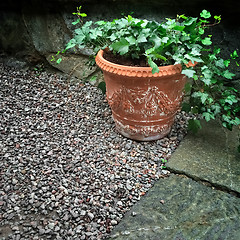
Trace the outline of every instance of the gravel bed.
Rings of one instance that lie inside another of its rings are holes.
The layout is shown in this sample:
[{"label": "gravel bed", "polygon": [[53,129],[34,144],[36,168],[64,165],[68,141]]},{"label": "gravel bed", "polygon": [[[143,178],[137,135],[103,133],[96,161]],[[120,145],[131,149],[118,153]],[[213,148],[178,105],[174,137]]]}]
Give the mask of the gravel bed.
[{"label": "gravel bed", "polygon": [[162,168],[162,158],[168,159],[186,134],[186,114],[182,113],[178,114],[176,123],[168,137],[154,142],[136,142],[123,137],[117,133],[105,98],[97,88],[88,84],[83,85],[74,79],[68,81],[67,77],[44,72],[37,76],[36,72],[28,71],[23,72],[0,64],[0,239],[104,239],[108,237],[113,227],[119,223],[124,215],[153,185],[156,180],[167,176],[168,172]]}]

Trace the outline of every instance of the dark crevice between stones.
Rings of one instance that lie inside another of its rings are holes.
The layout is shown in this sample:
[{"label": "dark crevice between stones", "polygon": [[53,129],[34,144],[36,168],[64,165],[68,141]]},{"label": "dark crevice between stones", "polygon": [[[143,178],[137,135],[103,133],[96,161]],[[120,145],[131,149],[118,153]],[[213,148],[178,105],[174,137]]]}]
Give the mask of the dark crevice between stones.
[{"label": "dark crevice between stones", "polygon": [[225,186],[221,185],[217,183],[213,183],[204,179],[198,177],[194,175],[189,174],[183,171],[175,170],[171,168],[167,167],[166,168],[169,172],[170,170],[170,173],[178,175],[181,175],[187,177],[191,179],[208,187],[214,188],[214,190],[216,190],[224,192],[230,194],[235,197],[240,198],[240,193],[229,188]]}]

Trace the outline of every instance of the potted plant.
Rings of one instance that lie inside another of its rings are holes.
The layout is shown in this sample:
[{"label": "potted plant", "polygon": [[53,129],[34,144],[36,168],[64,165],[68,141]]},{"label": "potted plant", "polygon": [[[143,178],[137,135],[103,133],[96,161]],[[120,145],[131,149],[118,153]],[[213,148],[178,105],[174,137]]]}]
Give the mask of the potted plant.
[{"label": "potted plant", "polygon": [[[222,125],[230,130],[235,125],[240,125],[238,114],[240,108],[237,90],[226,85],[226,79],[231,79],[235,75],[228,70],[231,61],[238,65],[237,60],[238,56],[236,50],[232,53],[230,59],[224,59],[220,57],[221,49],[212,46],[212,36],[206,33],[208,28],[220,23],[222,17],[214,15],[214,22],[210,24],[211,13],[203,9],[198,18],[179,15],[174,19],[167,19],[161,23],[134,18],[129,16],[111,21],[83,22],[82,18],[87,15],[81,12],[80,6],[74,14],[79,17],[73,24],[80,24],[80,28],[76,28],[74,37],[70,40],[63,52],[73,47],[92,49],[96,57],[96,62],[103,72],[106,84],[107,97],[117,129],[123,135],[136,140],[155,140],[163,137],[170,131],[176,113],[180,107],[184,92],[187,100],[182,106],[184,110],[199,114],[207,121],[218,118],[222,121]],[[194,130],[200,128],[200,121],[191,119],[188,126]],[[61,61],[60,57],[57,62]]]}]

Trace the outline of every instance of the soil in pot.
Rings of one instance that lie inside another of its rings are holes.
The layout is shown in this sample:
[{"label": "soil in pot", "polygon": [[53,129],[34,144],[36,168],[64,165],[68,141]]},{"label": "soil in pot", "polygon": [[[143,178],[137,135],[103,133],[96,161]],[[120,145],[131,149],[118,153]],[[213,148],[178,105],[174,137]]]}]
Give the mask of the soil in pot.
[{"label": "soil in pot", "polygon": [[[120,55],[119,54],[115,55],[111,52],[109,51],[105,51],[103,54],[104,59],[105,59],[110,62],[117,64],[126,66],[143,67],[149,67],[149,65],[146,60],[146,57],[144,56],[139,56],[139,58],[134,58],[124,56],[124,57]],[[170,60],[171,61],[165,62],[162,60],[157,60],[159,61],[155,61],[158,66],[165,66],[174,64],[174,62]]]}]

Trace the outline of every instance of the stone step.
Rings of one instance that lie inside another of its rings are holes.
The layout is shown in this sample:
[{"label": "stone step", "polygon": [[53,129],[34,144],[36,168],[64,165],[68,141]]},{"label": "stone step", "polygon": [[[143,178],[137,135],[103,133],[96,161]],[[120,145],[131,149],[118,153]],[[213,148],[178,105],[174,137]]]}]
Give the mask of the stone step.
[{"label": "stone step", "polygon": [[217,190],[211,188],[184,176],[171,174],[169,178],[160,179],[148,193],[128,212],[120,223],[113,231],[110,238],[120,240],[140,240],[145,239],[158,240],[162,239],[167,240],[179,239],[183,240],[204,239],[223,239],[240,240],[240,220],[239,216],[240,208],[240,199],[228,193]]},{"label": "stone step", "polygon": [[214,186],[230,191],[240,193],[240,154],[237,149],[240,133],[239,128],[235,127],[232,132],[222,128],[218,122],[214,121],[207,122],[209,123],[202,122],[202,129],[196,134],[188,134],[182,143],[178,148],[169,161],[166,166],[172,172],[185,174],[191,178],[198,179],[209,182]]}]

